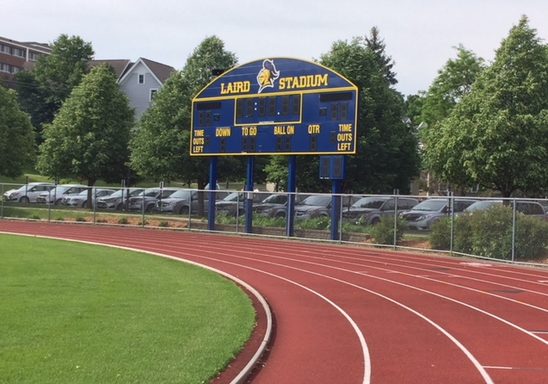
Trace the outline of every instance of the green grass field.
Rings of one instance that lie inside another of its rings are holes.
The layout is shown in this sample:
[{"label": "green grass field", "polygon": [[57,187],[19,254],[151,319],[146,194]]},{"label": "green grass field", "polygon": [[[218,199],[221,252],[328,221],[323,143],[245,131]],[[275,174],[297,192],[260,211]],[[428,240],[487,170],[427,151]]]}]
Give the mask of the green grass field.
[{"label": "green grass field", "polygon": [[205,383],[215,376],[241,348],[250,335],[255,322],[253,309],[249,299],[235,284],[211,272],[182,263],[148,255],[104,247],[34,238],[0,235],[0,384],[46,383]]}]

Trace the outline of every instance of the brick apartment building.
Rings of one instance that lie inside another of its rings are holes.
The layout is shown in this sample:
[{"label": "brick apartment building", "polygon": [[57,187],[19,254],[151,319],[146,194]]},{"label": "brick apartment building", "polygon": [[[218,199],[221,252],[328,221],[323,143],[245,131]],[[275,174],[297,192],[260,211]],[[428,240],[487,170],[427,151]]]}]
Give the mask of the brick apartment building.
[{"label": "brick apartment building", "polygon": [[21,42],[2,37],[0,37],[0,82],[5,86],[11,88],[15,88],[14,78],[17,73],[23,70],[30,70],[40,56],[50,54],[52,50],[49,44],[33,42]]}]

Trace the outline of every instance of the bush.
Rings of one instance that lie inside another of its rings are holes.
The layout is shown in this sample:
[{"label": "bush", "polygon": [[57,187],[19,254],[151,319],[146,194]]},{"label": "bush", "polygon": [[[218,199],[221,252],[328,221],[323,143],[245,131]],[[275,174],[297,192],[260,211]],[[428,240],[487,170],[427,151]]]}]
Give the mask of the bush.
[{"label": "bush", "polygon": [[[394,217],[390,216],[391,217],[383,217],[380,222],[376,225],[372,226],[370,230],[370,234],[373,240],[377,244],[390,244],[394,245]],[[400,243],[405,229],[406,224],[404,220],[398,217],[396,224],[396,244]]]},{"label": "bush", "polygon": [[330,222],[330,218],[328,217],[316,217],[318,218],[313,218],[309,219],[296,221],[295,224],[296,228],[304,230],[308,229],[315,230],[324,230],[329,228]]},{"label": "bush", "polygon": [[79,216],[75,218],[75,221],[78,222],[84,222],[86,221],[85,217]]},{"label": "bush", "polygon": [[158,226],[161,227],[170,227],[170,226],[169,222],[165,221],[160,221],[162,222],[159,222]]},{"label": "bush", "polygon": [[[453,250],[459,252],[470,253],[472,249],[472,229],[470,219],[466,216],[459,216],[454,219],[454,227]],[[444,218],[433,224],[430,236],[430,242],[432,249],[445,250],[450,250],[451,223],[450,218]]]},{"label": "bush", "polygon": [[118,220],[118,224],[120,224],[125,225],[129,223],[129,222],[127,217],[120,217]]},{"label": "bush", "polygon": [[[463,215],[454,219],[454,234],[453,251],[486,257],[510,260],[512,255],[512,208],[504,206],[496,206],[484,211],[475,213],[471,215]],[[515,253],[516,259],[535,259],[543,257],[545,248],[548,244],[548,223],[533,217],[518,213],[516,213],[516,234],[515,243],[516,249]],[[433,249],[450,250],[450,219],[444,219],[433,225],[430,237],[431,244]]]}]

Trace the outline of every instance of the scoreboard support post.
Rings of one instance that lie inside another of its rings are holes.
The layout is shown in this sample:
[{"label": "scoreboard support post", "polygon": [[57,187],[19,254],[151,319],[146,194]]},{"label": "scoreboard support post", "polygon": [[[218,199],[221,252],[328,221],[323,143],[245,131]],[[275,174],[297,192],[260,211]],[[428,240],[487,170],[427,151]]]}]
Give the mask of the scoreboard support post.
[{"label": "scoreboard support post", "polygon": [[331,240],[340,240],[340,233],[339,229],[341,209],[341,196],[340,194],[342,190],[342,180],[338,179],[332,179],[332,199],[331,206],[332,204],[331,217]]},{"label": "scoreboard support post", "polygon": [[244,205],[245,203],[245,233],[252,233],[253,199],[253,188],[254,182],[253,178],[255,158],[253,156],[249,156],[247,160],[246,184],[245,191],[246,191],[245,196]]},{"label": "scoreboard support post", "polygon": [[289,156],[288,161],[288,186],[287,190],[288,194],[287,210],[286,219],[286,233],[287,237],[294,237],[294,219],[295,203],[296,181],[296,156]]},{"label": "scoreboard support post", "polygon": [[215,230],[215,218],[216,214],[215,210],[216,206],[215,207],[216,198],[217,176],[217,157],[215,156],[210,158],[209,181],[209,186],[210,192],[209,190],[208,207],[208,230],[212,231]]}]

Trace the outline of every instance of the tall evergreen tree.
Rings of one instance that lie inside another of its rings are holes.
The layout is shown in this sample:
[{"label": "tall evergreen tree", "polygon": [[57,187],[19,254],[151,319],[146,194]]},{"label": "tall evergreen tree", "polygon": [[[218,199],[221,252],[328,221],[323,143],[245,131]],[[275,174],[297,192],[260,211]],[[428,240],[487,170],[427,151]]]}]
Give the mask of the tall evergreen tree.
[{"label": "tall evergreen tree", "polygon": [[403,96],[391,87],[396,75],[391,72],[391,62],[379,37],[378,31],[374,29],[368,43],[367,38],[355,38],[350,42],[336,42],[329,53],[322,56],[322,64],[334,69],[357,84],[360,90],[359,101],[358,154],[349,158],[346,186],[348,190],[375,193],[385,193],[398,189],[404,193],[409,191],[411,179],[418,174],[419,162],[417,142],[413,129],[404,122],[405,111]]}]

